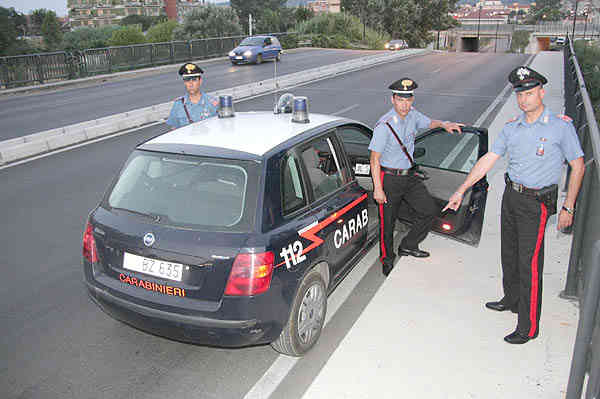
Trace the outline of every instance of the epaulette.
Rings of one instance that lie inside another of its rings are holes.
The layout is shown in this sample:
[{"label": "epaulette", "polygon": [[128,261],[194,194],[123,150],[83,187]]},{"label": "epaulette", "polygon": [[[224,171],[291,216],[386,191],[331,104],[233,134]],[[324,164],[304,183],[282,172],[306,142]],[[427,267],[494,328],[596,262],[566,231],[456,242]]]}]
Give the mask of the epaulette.
[{"label": "epaulette", "polygon": [[569,116],[562,114],[557,114],[557,117],[567,122],[572,122],[573,120]]},{"label": "epaulette", "polygon": [[506,124],[516,121],[519,117],[520,116],[516,116],[512,118],[507,121]]},{"label": "epaulette", "polygon": [[380,124],[388,122],[393,118],[393,116],[389,116],[388,118],[384,120],[382,119],[377,122],[374,127],[375,128]]}]

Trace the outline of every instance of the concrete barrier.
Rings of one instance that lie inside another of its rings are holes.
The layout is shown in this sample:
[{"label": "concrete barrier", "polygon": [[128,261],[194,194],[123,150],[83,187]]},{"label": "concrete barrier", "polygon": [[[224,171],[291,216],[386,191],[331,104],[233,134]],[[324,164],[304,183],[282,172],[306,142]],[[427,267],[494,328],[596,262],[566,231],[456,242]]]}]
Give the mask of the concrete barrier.
[{"label": "concrete barrier", "polygon": [[[132,128],[165,119],[168,115],[172,106],[172,101],[96,119],[0,142],[0,165],[6,164],[47,152],[115,133]],[[369,56],[325,66],[313,68],[305,71],[281,76],[276,79],[269,79],[232,88],[215,91],[207,94],[215,96],[227,94],[233,96],[234,100],[239,100],[258,95],[266,94],[275,90],[283,90],[304,83],[362,69],[379,64],[423,54],[431,51],[423,49],[410,49],[406,50]]]}]

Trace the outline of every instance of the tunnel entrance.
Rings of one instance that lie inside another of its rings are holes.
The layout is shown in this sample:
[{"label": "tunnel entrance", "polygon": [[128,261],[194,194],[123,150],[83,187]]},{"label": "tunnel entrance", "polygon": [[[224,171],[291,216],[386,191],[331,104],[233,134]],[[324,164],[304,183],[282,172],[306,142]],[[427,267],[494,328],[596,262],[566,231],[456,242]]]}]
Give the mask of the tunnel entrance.
[{"label": "tunnel entrance", "polygon": [[466,52],[478,52],[479,50],[479,40],[476,38],[467,38],[463,37],[461,40],[461,51]]}]

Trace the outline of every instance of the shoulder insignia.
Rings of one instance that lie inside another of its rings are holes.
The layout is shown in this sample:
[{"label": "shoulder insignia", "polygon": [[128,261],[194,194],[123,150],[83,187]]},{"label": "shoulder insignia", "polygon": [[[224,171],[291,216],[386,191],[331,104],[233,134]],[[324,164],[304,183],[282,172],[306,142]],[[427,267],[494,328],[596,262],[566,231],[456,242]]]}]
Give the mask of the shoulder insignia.
[{"label": "shoulder insignia", "polygon": [[567,122],[572,122],[572,118],[569,117],[569,116],[562,114],[558,114],[557,117]]},{"label": "shoulder insignia", "polygon": [[510,119],[506,122],[507,124],[515,121],[518,119],[518,116],[516,116]]},{"label": "shoulder insignia", "polygon": [[214,99],[214,97],[211,101],[211,102],[213,106],[217,106],[218,104],[218,103],[217,99]]}]

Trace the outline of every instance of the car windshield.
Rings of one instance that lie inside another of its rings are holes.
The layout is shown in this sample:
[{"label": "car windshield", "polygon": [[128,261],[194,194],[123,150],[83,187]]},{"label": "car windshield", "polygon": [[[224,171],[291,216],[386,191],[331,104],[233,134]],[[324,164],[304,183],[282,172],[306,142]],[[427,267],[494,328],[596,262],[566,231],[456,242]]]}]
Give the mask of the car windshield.
[{"label": "car windshield", "polygon": [[251,37],[244,39],[240,44],[240,46],[262,46],[263,42],[264,42],[264,38],[256,37]]},{"label": "car windshield", "polygon": [[135,151],[130,157],[105,201],[108,208],[148,217],[160,224],[212,231],[249,231],[253,221],[256,205],[256,191],[259,169],[256,162],[239,160],[159,153],[143,151]]}]

